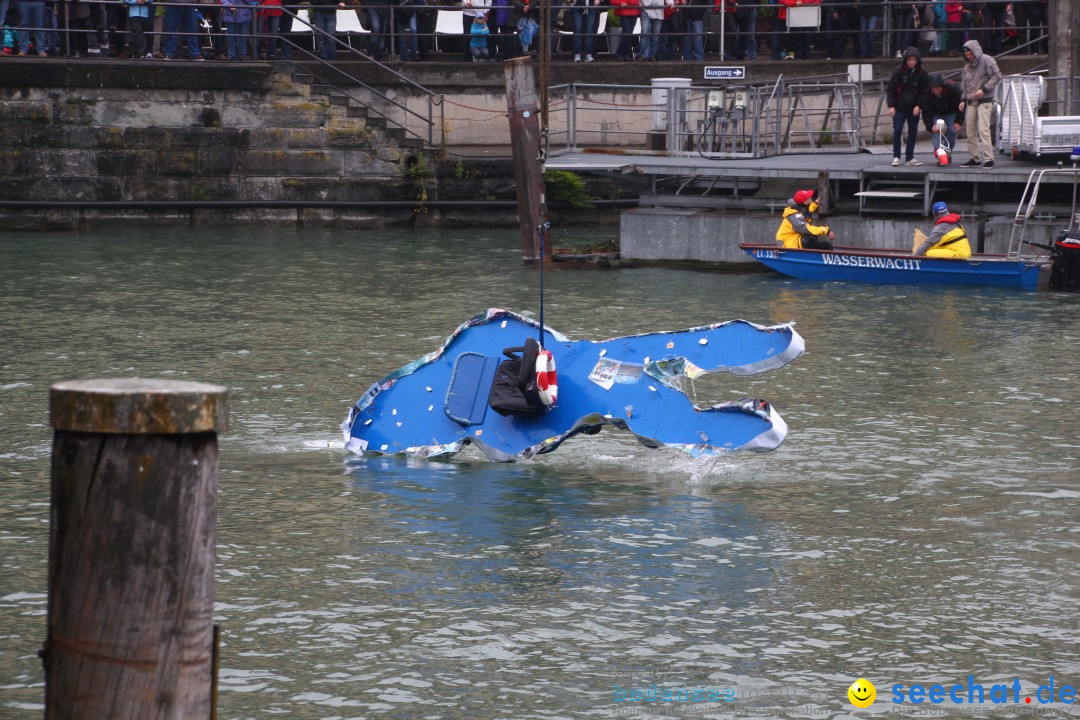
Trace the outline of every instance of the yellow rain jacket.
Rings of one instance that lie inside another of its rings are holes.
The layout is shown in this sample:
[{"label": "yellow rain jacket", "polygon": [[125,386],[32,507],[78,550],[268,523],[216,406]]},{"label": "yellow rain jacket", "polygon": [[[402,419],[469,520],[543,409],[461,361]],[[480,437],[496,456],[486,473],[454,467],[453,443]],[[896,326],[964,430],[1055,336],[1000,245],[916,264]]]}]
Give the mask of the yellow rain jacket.
[{"label": "yellow rain jacket", "polygon": [[914,254],[942,258],[970,258],[972,254],[970,244],[958,215],[951,213],[937,219],[933,230]]},{"label": "yellow rain jacket", "polygon": [[802,239],[803,235],[811,234],[818,236],[828,236],[830,230],[828,226],[817,226],[810,224],[802,209],[789,202],[783,213],[783,220],[776,234],[776,240],[783,244],[783,248],[798,249],[803,249]]}]

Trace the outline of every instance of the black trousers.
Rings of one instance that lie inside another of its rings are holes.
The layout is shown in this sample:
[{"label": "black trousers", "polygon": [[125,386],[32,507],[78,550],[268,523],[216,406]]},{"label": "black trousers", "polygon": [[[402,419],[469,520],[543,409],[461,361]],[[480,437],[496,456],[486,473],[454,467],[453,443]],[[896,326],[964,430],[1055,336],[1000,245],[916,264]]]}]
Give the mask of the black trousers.
[{"label": "black trousers", "polygon": [[804,234],[802,237],[802,245],[804,249],[832,250],[833,246],[828,240],[822,239],[825,237],[809,234]]}]

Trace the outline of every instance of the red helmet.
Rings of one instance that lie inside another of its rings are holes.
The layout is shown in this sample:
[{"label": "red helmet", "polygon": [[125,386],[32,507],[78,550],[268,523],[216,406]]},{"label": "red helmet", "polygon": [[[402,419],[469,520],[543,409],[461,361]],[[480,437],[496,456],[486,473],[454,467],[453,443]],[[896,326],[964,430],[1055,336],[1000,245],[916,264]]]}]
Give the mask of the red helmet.
[{"label": "red helmet", "polygon": [[794,202],[799,205],[807,205],[812,199],[815,193],[811,190],[800,190],[794,193],[793,198]]}]

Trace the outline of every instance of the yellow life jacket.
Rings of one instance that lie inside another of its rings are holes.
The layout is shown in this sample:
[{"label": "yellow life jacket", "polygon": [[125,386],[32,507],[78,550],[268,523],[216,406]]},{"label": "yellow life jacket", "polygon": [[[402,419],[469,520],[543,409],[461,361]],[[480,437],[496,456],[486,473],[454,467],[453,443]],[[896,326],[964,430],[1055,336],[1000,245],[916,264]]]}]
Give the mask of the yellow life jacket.
[{"label": "yellow life jacket", "polygon": [[970,258],[972,254],[970,244],[963,226],[958,224],[956,228],[948,232],[934,245],[926,253],[926,257],[953,258]]},{"label": "yellow life jacket", "polygon": [[[802,235],[794,229],[790,220],[791,216],[804,211],[790,206],[783,210],[783,219],[775,237],[778,242],[782,243],[784,248],[793,249],[803,249]],[[825,226],[816,226],[809,224],[809,214],[804,214],[807,220],[807,233],[815,235],[828,235],[829,228]]]}]

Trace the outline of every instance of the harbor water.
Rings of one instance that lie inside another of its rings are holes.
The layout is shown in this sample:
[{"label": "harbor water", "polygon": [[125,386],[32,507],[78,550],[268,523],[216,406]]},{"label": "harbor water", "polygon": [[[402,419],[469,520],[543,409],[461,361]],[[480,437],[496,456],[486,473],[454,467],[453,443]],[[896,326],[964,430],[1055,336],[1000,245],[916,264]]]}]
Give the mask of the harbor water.
[{"label": "harbor water", "polygon": [[[0,717],[13,720],[42,717],[45,680],[37,653],[45,636],[50,454],[48,387],[56,381],[101,377],[171,378],[225,384],[230,390],[230,430],[221,436],[215,617],[223,628],[218,717],[500,719],[646,716],[832,718],[925,712],[997,718],[1037,710],[1054,717],[1080,717],[1060,689],[1080,685],[1080,405],[1080,296],[983,289],[811,284],[766,273],[721,274],[680,269],[550,270],[545,274],[547,324],[573,339],[598,339],[741,318],[765,324],[794,321],[808,351],[786,368],[755,377],[709,376],[688,388],[700,405],[750,396],[768,398],[790,426],[787,441],[775,452],[694,461],[671,450],[651,451],[616,429],[570,440],[554,453],[519,464],[490,464],[473,448],[442,462],[348,456],[340,447],[339,422],[370,383],[435,348],[461,321],[492,306],[539,314],[539,270],[522,263],[516,230],[356,231],[129,227],[84,234],[3,234],[0,250]],[[959,703],[896,704],[894,687],[963,685]],[[877,702],[856,712],[846,690],[860,676],[877,686]],[[973,685],[1007,684],[1009,705],[968,695]],[[1055,703],[1036,692],[1053,682]]]}]

